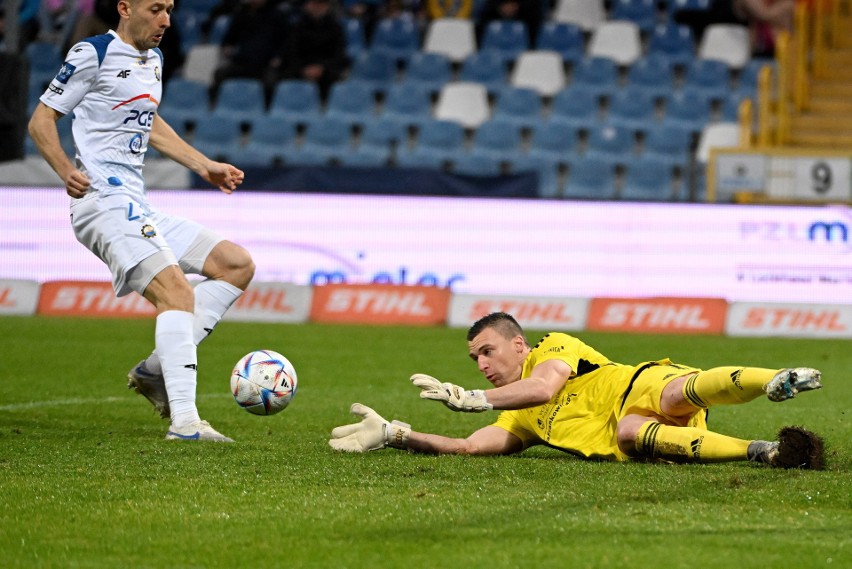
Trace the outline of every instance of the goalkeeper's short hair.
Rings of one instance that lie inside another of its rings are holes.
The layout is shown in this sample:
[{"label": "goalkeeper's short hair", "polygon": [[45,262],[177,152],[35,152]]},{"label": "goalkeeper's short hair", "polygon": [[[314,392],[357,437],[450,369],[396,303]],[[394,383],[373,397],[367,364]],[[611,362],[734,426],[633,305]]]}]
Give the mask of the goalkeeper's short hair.
[{"label": "goalkeeper's short hair", "polygon": [[519,335],[524,337],[524,333],[522,328],[513,316],[505,312],[494,312],[483,317],[476,321],[469,329],[467,335],[467,341],[471,341],[486,328],[493,328],[503,337],[509,339]]}]

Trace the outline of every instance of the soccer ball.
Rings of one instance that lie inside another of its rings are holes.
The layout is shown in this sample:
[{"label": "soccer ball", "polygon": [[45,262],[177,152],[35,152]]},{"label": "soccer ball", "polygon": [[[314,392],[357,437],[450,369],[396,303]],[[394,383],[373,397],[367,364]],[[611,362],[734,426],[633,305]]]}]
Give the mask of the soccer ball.
[{"label": "soccer ball", "polygon": [[285,409],[297,392],[297,374],[295,368],[287,358],[276,352],[269,350],[257,350],[249,353],[239,360],[234,367],[230,380],[231,391],[238,405],[250,413],[258,415],[274,415]]}]

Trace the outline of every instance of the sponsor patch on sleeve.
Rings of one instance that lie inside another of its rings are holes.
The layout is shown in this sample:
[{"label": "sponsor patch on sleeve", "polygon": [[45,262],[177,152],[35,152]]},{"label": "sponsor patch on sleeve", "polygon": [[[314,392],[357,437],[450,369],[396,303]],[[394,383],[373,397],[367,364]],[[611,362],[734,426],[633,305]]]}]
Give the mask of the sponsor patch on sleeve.
[{"label": "sponsor patch on sleeve", "polygon": [[67,62],[64,62],[59,71],[56,77],[57,81],[63,84],[67,84],[67,82],[73,74],[77,68],[74,65]]}]

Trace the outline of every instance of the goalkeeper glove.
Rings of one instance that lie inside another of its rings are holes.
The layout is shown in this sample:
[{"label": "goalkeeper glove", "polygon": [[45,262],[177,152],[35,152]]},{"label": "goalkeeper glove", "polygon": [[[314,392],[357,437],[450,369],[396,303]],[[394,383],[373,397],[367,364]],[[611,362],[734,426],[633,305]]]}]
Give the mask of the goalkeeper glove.
[{"label": "goalkeeper glove", "polygon": [[488,402],[484,390],[465,390],[461,387],[448,382],[442,383],[434,377],[424,374],[413,374],[410,379],[414,385],[421,389],[420,398],[439,401],[452,410],[466,412],[479,412],[492,410],[493,406]]},{"label": "goalkeeper glove", "polygon": [[332,430],[329,445],[336,450],[348,452],[365,452],[382,449],[388,446],[403,449],[407,448],[408,441],[411,431],[410,425],[397,421],[389,422],[382,417],[372,409],[360,403],[353,403],[350,409],[351,413],[362,419],[357,423],[340,426]]}]

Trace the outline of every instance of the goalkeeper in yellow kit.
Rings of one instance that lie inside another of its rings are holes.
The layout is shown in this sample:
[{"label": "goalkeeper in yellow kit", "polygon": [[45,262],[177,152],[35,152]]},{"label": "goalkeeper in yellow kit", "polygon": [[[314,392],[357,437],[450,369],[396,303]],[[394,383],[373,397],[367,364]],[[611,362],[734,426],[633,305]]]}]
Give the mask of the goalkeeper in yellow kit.
[{"label": "goalkeeper in yellow kit", "polygon": [[410,377],[424,399],[438,400],[454,411],[476,412],[502,410],[495,423],[477,430],[465,440],[418,432],[399,421],[388,422],[369,407],[356,402],[350,409],[361,421],[333,429],[329,445],[339,451],[364,452],[388,446],[418,452],[442,454],[490,455],[518,453],[531,446],[543,444],[584,458],[615,461],[636,460],[705,463],[749,460],[779,467],[820,469],[823,465],[823,448],[821,438],[799,427],[783,427],[777,441],[743,440],[709,431],[706,422],[707,408],[716,405],[744,403],[764,395],[773,401],[785,401],[800,392],[821,388],[819,371],[811,368],[771,369],[748,367],[721,367],[703,370],[662,360],[635,365],[616,364],[575,337],[562,333],[549,333],[531,348],[520,326],[511,315],[499,311],[480,319],[468,331],[469,354],[493,388],[486,390],[468,390],[419,373]]}]

